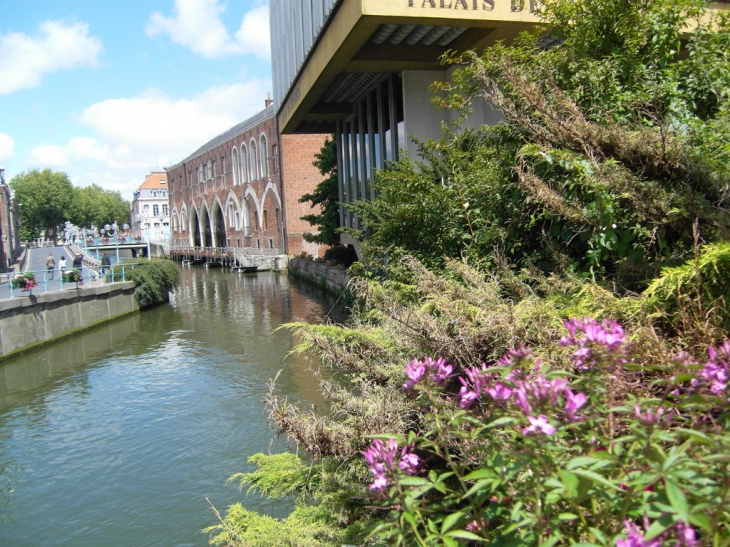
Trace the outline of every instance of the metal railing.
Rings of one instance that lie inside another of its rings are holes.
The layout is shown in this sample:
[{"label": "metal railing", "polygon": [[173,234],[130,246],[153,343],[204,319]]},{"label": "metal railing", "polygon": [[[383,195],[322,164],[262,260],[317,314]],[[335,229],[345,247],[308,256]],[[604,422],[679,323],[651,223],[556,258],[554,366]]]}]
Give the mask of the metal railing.
[{"label": "metal railing", "polygon": [[[51,274],[48,270],[40,270],[30,271],[33,275],[34,286],[30,288],[13,287],[13,279],[25,277],[26,272],[13,272],[0,274],[0,299],[13,298],[41,293],[45,293],[70,288],[79,288],[89,286],[98,286],[108,283],[126,281],[127,274],[138,264],[134,263],[124,263],[106,266],[92,267],[84,266],[81,270],[81,276],[79,281],[65,281],[59,270],[53,270]],[[70,267],[64,271],[69,272],[76,268]]]},{"label": "metal railing", "polygon": [[227,264],[242,266],[260,266],[273,265],[275,257],[279,256],[284,253],[282,249],[274,248],[259,248],[217,247],[171,246],[170,253],[173,258],[187,260],[206,262],[220,262]]}]

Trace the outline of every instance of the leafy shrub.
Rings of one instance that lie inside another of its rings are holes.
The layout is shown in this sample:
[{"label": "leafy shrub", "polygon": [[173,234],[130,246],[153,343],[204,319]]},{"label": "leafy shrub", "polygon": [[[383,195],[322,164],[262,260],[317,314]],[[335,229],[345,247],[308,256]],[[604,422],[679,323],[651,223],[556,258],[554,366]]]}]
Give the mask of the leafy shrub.
[{"label": "leafy shrub", "polygon": [[63,282],[67,283],[76,282],[80,281],[81,277],[78,269],[67,269],[62,272],[62,278]]},{"label": "leafy shrub", "polygon": [[730,486],[727,447],[730,440],[728,403],[729,341],[708,350],[707,358],[699,363],[682,354],[655,372],[654,379],[640,395],[629,387],[645,375],[617,322],[586,320],[566,321],[567,333],[560,342],[573,350],[572,366],[549,369],[526,349],[512,350],[500,361],[458,371],[443,359],[414,360],[406,366],[407,381],[403,387],[424,412],[420,427],[402,435],[380,435],[363,454],[374,476],[371,501],[388,512],[370,535],[391,545],[547,545],[572,544],[626,547],[670,544],[678,546],[723,545],[730,541]]},{"label": "leafy shrub", "polygon": [[[676,265],[691,257],[695,222],[706,241],[725,240],[730,229],[726,198],[730,172],[727,160],[728,115],[730,16],[711,16],[704,3],[691,0],[639,2],[634,0],[609,4],[599,0],[548,0],[541,9],[544,25],[538,31],[521,35],[513,44],[491,46],[481,56],[471,52],[447,55],[444,62],[456,66],[449,82],[434,86],[444,93],[434,100],[444,106],[461,108],[466,116],[473,98],[486,99],[504,114],[505,122],[484,132],[447,130],[441,140],[420,144],[421,162],[404,159],[377,174],[375,200],[351,206],[364,224],[365,250],[375,256],[404,251],[431,267],[442,268],[444,256],[492,266],[495,249],[517,267],[536,267],[545,272],[578,274],[597,281],[607,279],[623,289],[638,291],[663,267]],[[538,37],[546,31],[560,40],[560,47],[544,48]],[[695,32],[685,37],[688,20]]]},{"label": "leafy shrub", "polygon": [[333,245],[325,251],[325,253],[323,257],[325,261],[348,268],[355,262],[358,260],[357,254],[352,246],[348,245]]},{"label": "leafy shrub", "polygon": [[686,319],[686,313],[692,313],[695,324],[707,320],[709,310],[715,311],[714,316],[718,318],[725,330],[730,329],[730,312],[727,305],[730,299],[730,243],[720,242],[706,245],[699,250],[694,260],[687,261],[684,265],[662,270],[661,276],[654,280],[644,292],[642,302],[651,310],[661,310],[676,325]]},{"label": "leafy shrub", "polygon": [[[211,536],[211,545],[278,547],[284,545],[292,547],[339,547],[349,542],[354,533],[358,538],[363,536],[362,529],[347,520],[348,478],[340,472],[334,481],[333,471],[324,464],[308,464],[299,457],[288,453],[268,455],[256,454],[247,460],[257,465],[259,469],[250,473],[236,473],[229,481],[239,480],[241,487],[249,484],[249,491],[256,490],[264,497],[293,499],[295,507],[291,514],[284,519],[279,520],[247,510],[240,503],[230,506],[224,517],[217,513],[219,523],[204,530]],[[336,496],[326,492],[336,490]]]},{"label": "leafy shrub", "polygon": [[178,284],[180,275],[178,267],[171,261],[167,260],[158,260],[145,262],[136,265],[127,275],[127,279],[135,282],[136,286],[135,290],[135,294],[141,308],[168,301],[168,293]]},{"label": "leafy shrub", "polygon": [[20,288],[24,291],[28,291],[36,286],[35,278],[33,272],[26,272],[22,274],[14,276],[11,281],[12,288]]}]

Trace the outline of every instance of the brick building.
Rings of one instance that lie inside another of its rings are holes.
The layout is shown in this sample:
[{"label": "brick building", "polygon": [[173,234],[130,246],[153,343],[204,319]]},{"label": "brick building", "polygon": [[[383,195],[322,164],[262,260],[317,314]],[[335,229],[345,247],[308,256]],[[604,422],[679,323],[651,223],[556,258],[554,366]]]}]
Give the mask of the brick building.
[{"label": "brick building", "polygon": [[0,239],[2,243],[0,246],[0,271],[7,271],[16,260],[20,254],[20,227],[16,204],[12,191],[6,182],[4,176],[4,168],[0,166]]},{"label": "brick building", "polygon": [[298,203],[299,196],[313,190],[322,178],[312,163],[315,154],[320,152],[326,134],[288,135],[284,140],[280,139],[273,101],[268,99],[264,110],[211,140],[180,162],[166,169],[167,174],[173,249],[194,248],[258,249],[273,254],[298,254],[304,251],[317,256],[320,248],[303,240],[302,234],[312,228],[299,217],[311,211],[307,205]]}]

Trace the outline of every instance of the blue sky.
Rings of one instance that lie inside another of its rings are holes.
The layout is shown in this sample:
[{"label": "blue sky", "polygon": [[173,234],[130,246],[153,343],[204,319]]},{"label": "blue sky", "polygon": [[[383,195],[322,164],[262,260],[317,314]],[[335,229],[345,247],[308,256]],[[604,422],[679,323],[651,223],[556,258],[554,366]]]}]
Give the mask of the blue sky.
[{"label": "blue sky", "polygon": [[6,180],[31,169],[49,169],[65,172],[76,187],[96,183],[129,199],[148,173],[175,164],[210,139],[264,108],[267,93],[271,92],[271,77],[268,9],[266,0],[0,0],[0,165],[5,167]]}]

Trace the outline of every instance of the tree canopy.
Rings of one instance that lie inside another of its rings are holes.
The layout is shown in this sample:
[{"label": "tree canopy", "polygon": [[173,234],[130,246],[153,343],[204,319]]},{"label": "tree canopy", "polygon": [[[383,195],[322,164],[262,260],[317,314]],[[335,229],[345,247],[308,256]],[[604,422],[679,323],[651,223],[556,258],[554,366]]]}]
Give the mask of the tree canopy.
[{"label": "tree canopy", "polygon": [[21,227],[20,231],[22,239],[29,240],[39,237],[43,232],[48,238],[57,239],[57,228],[72,216],[74,197],[74,189],[72,184],[65,173],[45,170],[31,170],[13,177],[9,184],[13,190],[18,206]]},{"label": "tree canopy", "polygon": [[130,203],[123,199],[120,193],[103,189],[97,185],[79,188],[74,187],[65,173],[45,170],[31,170],[13,177],[9,184],[14,191],[20,214],[22,240],[31,240],[45,233],[46,237],[57,240],[58,228],[68,221],[79,226],[88,227],[92,225],[99,227],[116,221],[121,224],[130,222]]},{"label": "tree canopy", "polygon": [[93,185],[75,189],[75,210],[71,222],[79,226],[88,227],[93,225],[99,227],[116,222],[120,225],[130,222],[130,203],[123,199],[119,192],[106,190],[97,185]]},{"label": "tree canopy", "polygon": [[327,245],[340,245],[339,230],[339,203],[336,143],[334,138],[327,138],[319,153],[315,155],[316,159],[313,164],[325,178],[316,187],[313,192],[305,194],[298,199],[300,203],[310,202],[312,208],[319,206],[319,212],[306,215],[301,218],[319,229],[317,233],[305,233],[303,236],[306,241]]}]

